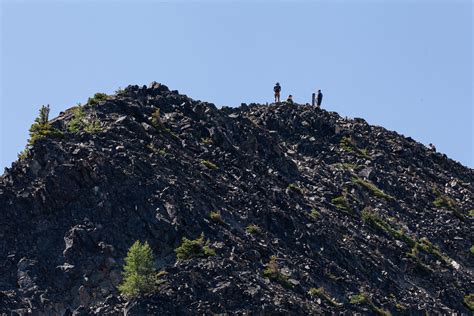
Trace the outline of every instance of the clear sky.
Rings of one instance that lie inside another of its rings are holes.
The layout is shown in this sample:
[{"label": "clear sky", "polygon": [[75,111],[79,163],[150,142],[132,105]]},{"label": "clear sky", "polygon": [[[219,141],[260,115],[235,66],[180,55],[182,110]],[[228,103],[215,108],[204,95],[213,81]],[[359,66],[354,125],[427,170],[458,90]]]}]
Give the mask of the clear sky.
[{"label": "clear sky", "polygon": [[26,1],[0,0],[1,38],[0,175],[25,146],[29,128],[41,104],[51,104],[53,116],[98,92],[113,93],[117,88],[133,84],[143,85],[156,80],[193,98],[212,102],[219,106],[237,106],[244,102],[272,102],[272,86],[278,80],[282,85],[282,97],[292,94],[296,102],[310,102],[311,93],[320,88],[324,94],[323,107],[344,116],[365,118],[370,124],[380,125],[426,144],[433,142],[438,150],[469,167],[474,167],[473,123],[473,4],[471,0],[421,1],[348,1],[167,1]]}]

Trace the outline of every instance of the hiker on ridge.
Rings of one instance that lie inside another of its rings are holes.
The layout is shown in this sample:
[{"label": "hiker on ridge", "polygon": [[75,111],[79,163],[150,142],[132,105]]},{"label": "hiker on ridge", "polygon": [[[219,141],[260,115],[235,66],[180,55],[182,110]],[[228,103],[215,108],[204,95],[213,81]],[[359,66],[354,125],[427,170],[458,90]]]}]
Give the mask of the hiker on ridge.
[{"label": "hiker on ridge", "polygon": [[317,97],[317,106],[320,107],[322,102],[323,96],[322,92],[320,91],[322,90],[318,90]]},{"label": "hiker on ridge", "polygon": [[274,90],[275,103],[280,102],[280,97],[281,87],[279,83],[277,82],[275,85],[273,90]]},{"label": "hiker on ridge", "polygon": [[286,101],[287,104],[294,104],[292,95],[289,95]]}]

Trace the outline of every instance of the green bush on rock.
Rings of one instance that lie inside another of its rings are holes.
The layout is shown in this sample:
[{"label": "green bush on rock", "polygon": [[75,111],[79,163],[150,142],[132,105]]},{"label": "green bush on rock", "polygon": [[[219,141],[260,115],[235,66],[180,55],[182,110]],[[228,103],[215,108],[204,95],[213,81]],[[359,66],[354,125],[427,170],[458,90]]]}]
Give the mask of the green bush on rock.
[{"label": "green bush on rock", "polygon": [[179,260],[184,260],[197,257],[202,258],[216,255],[215,254],[215,250],[209,247],[209,240],[205,241],[204,233],[202,233],[199,238],[195,239],[196,240],[191,240],[185,237],[182,238],[182,242],[180,246],[175,249],[176,255]]}]

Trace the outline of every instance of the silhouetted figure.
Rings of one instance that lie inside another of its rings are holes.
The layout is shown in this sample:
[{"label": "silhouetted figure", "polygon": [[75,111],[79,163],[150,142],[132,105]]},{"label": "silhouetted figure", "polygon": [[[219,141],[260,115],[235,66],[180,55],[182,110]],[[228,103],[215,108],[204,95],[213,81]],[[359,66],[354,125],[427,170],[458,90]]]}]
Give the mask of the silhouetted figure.
[{"label": "silhouetted figure", "polygon": [[434,152],[436,152],[436,147],[431,143],[428,145],[430,147],[428,148]]},{"label": "silhouetted figure", "polygon": [[286,101],[287,104],[294,104],[292,95],[289,95]]},{"label": "silhouetted figure", "polygon": [[320,91],[322,90],[318,90],[317,97],[317,106],[320,107],[322,102],[323,96],[322,92]]},{"label": "silhouetted figure", "polygon": [[277,82],[274,87],[274,91],[275,103],[280,102],[280,97],[281,87],[279,83]]}]

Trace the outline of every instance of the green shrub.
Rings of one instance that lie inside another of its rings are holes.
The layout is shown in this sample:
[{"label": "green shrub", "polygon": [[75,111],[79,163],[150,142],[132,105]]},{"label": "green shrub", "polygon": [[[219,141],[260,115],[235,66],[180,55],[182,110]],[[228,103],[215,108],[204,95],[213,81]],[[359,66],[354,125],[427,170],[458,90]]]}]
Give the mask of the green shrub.
[{"label": "green shrub", "polygon": [[453,200],[448,197],[444,195],[439,195],[433,202],[433,204],[437,207],[441,208],[442,207],[446,208],[450,210],[454,207],[455,207],[455,203],[454,200]]},{"label": "green shrub", "polygon": [[315,219],[319,217],[320,215],[320,214],[314,207],[311,211],[310,216]]},{"label": "green shrub", "polygon": [[95,93],[93,97],[92,98],[88,98],[87,105],[96,105],[103,101],[107,100],[108,96],[107,94],[103,93]]},{"label": "green shrub", "polygon": [[96,133],[101,131],[100,121],[95,117],[89,121],[87,121],[84,110],[82,106],[78,106],[73,109],[73,117],[68,125],[68,131],[72,133],[77,133],[81,131],[84,131],[91,134]]},{"label": "green shrub", "polygon": [[36,141],[43,138],[49,137],[53,137],[58,138],[63,136],[63,133],[57,129],[52,127],[49,123],[49,114],[50,110],[49,106],[43,106],[39,109],[39,114],[35,121],[31,126],[29,130],[30,136],[28,143],[29,146],[33,146]]},{"label": "green shrub", "polygon": [[471,209],[469,212],[470,217],[474,217],[474,209]]},{"label": "green shrub", "polygon": [[474,255],[474,245],[472,245],[470,249],[471,256],[472,255]]},{"label": "green shrub", "polygon": [[470,294],[465,296],[464,299],[464,304],[472,311],[474,311],[474,293],[472,293]]},{"label": "green shrub", "polygon": [[211,138],[202,138],[201,140],[201,144],[206,145],[211,145],[213,142]]},{"label": "green shrub", "polygon": [[85,115],[82,106],[77,106],[72,110],[73,114],[73,118],[71,120],[68,125],[68,131],[72,133],[77,133],[82,130],[84,126],[84,122],[83,122]]},{"label": "green shrub", "polygon": [[201,160],[201,164],[208,168],[209,169],[215,170],[219,168],[217,165],[212,162],[208,160]]},{"label": "green shrub", "polygon": [[185,237],[182,238],[182,242],[180,246],[175,249],[175,251],[179,260],[184,260],[197,257],[198,258],[202,258],[216,255],[215,254],[215,250],[209,247],[209,240],[205,241],[203,232],[198,239],[192,240],[188,239]]},{"label": "green shrub", "polygon": [[366,294],[359,294],[351,296],[350,300],[350,304],[357,305],[365,303],[367,299],[365,295]]},{"label": "green shrub", "polygon": [[289,282],[289,281],[287,276],[281,273],[275,256],[271,256],[269,262],[267,263],[265,268],[263,272],[263,275],[271,280],[275,281],[287,288],[290,288],[294,286]]},{"label": "green shrub", "polygon": [[348,204],[347,199],[343,196],[341,194],[341,196],[334,198],[331,201],[332,204],[336,206],[336,208],[344,210],[347,210],[348,208]]},{"label": "green shrub", "polygon": [[160,109],[158,108],[152,113],[151,117],[151,121],[152,125],[156,128],[160,128],[162,127],[162,123],[160,115]]},{"label": "green shrub", "polygon": [[407,307],[400,303],[396,303],[395,308],[399,311],[404,311],[408,308]]},{"label": "green shrub", "polygon": [[217,223],[222,224],[225,222],[223,220],[221,214],[219,211],[212,211],[211,213],[210,211],[210,216],[211,220],[212,220]]},{"label": "green shrub", "polygon": [[168,155],[167,151],[163,148],[159,150],[158,153],[160,156],[165,157]]},{"label": "green shrub", "polygon": [[100,132],[102,129],[100,123],[98,119],[95,118],[85,125],[84,131],[87,133],[92,134]]},{"label": "green shrub", "polygon": [[258,225],[254,224],[249,224],[246,228],[246,232],[250,233],[248,234],[258,235],[262,233],[262,231],[260,227]]},{"label": "green shrub", "polygon": [[143,245],[140,241],[136,241],[130,248],[125,259],[125,264],[123,274],[124,279],[123,282],[119,287],[120,292],[124,295],[130,297],[134,297],[143,294],[152,293],[155,289],[156,275],[154,265],[154,258],[152,250],[146,241]]}]

